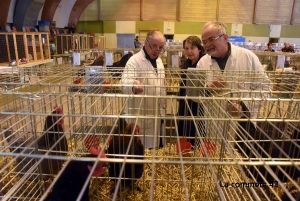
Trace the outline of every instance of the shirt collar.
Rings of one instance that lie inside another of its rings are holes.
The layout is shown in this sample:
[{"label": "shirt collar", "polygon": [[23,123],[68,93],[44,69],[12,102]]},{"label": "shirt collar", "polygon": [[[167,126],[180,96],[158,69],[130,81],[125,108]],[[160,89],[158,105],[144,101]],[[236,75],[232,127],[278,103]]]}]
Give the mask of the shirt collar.
[{"label": "shirt collar", "polygon": [[157,68],[157,64],[156,61],[158,57],[154,59],[151,59],[147,52],[146,53],[145,47],[144,45],[143,50],[145,54],[146,59],[149,60],[152,65],[155,69]]}]

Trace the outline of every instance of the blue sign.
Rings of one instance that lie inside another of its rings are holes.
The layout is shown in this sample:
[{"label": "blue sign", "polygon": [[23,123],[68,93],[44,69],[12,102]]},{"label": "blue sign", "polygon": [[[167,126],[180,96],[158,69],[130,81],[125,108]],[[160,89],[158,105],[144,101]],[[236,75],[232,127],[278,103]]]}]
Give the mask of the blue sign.
[{"label": "blue sign", "polygon": [[229,42],[246,42],[246,38],[239,36],[229,36]]}]

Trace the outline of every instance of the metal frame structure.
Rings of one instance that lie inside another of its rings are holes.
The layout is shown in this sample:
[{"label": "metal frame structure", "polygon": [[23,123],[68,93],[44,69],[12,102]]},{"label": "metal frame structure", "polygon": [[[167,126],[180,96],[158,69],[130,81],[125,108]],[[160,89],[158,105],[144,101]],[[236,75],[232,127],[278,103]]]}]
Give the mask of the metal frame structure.
[{"label": "metal frame structure", "polygon": [[[122,89],[128,85],[112,82],[108,83],[103,81],[113,80],[113,70],[105,67],[92,67],[100,70],[93,74],[87,72],[91,67],[82,67],[66,66],[62,68],[52,66],[36,78],[27,83],[18,84],[2,82],[2,88],[9,84],[17,86],[12,90],[2,90],[0,112],[1,131],[0,150],[0,183],[2,200],[37,199],[45,198],[57,179],[53,179],[46,182],[41,179],[43,173],[40,169],[42,161],[48,159],[59,159],[68,162],[74,160],[89,160],[77,157],[88,152],[84,142],[91,136],[98,137],[100,141],[98,146],[105,151],[111,138],[126,135],[131,139],[129,146],[133,146],[134,133],[115,133],[120,118],[130,121],[142,127],[144,120],[153,121],[153,132],[147,133],[141,128],[140,135],[150,136],[155,135],[154,130],[160,126],[162,120],[165,124],[166,135],[156,137],[165,139],[166,143],[164,148],[145,150],[145,156],[132,159],[133,155],[128,150],[123,154],[115,154],[116,158],[98,159],[113,164],[144,164],[144,171],[142,177],[137,179],[136,184],[140,189],[126,188],[122,185],[122,176],[110,177],[106,171],[98,178],[91,179],[90,200],[117,200],[117,198],[130,200],[279,200],[286,195],[292,200],[293,191],[300,192],[299,178],[295,178],[300,170],[300,145],[299,140],[300,130],[299,109],[300,103],[299,94],[300,76],[295,72],[290,73],[270,71],[266,73],[262,72],[228,71],[222,73],[192,70],[165,69],[167,86],[157,86],[141,85],[145,91],[156,88],[174,89],[173,95],[157,96],[142,94],[124,94]],[[68,141],[68,157],[50,155],[55,150],[49,149],[44,155],[36,149],[36,141],[43,133],[44,120],[51,112],[56,104],[64,110],[64,135]],[[166,100],[166,115],[148,115],[136,104],[137,114],[124,114],[126,106],[135,98],[157,105],[161,100]],[[191,112],[193,105],[202,105],[204,112],[185,116],[178,115],[178,104],[181,100],[185,103],[184,110]],[[176,148],[176,144],[180,139],[195,140],[193,147],[182,154],[184,147]],[[20,158],[31,159],[31,168],[19,172],[16,167]],[[178,125],[180,121],[188,122],[196,128],[194,136],[190,135],[188,125],[183,133],[179,133]],[[236,103],[244,103],[247,109],[234,116],[230,109]],[[226,86],[222,88],[213,87],[207,83],[217,81],[222,76],[226,81]],[[185,89],[188,96],[178,96],[179,89]],[[4,136],[7,131],[13,132],[10,137]],[[83,90],[70,91],[73,86]],[[78,77],[82,78],[79,83],[73,83]],[[116,190],[112,191],[116,178]],[[23,143],[16,146],[21,138]],[[254,124],[256,129],[251,128],[250,124]],[[122,71],[115,67],[114,71]],[[56,177],[62,176],[62,171]],[[33,149],[33,153],[28,152]]]}]

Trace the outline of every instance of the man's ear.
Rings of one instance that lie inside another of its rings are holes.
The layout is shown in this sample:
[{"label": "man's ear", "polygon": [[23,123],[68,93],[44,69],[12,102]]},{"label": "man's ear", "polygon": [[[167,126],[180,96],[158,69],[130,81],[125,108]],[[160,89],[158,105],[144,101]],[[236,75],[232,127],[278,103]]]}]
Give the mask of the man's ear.
[{"label": "man's ear", "polygon": [[228,36],[229,35],[225,34],[223,36],[226,41],[228,42]]}]

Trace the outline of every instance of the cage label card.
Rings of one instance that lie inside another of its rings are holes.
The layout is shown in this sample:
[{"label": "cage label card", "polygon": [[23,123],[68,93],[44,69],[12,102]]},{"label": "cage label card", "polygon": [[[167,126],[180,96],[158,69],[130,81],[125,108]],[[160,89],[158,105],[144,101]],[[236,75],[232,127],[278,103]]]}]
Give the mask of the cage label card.
[{"label": "cage label card", "polygon": [[80,61],[81,57],[80,53],[73,53],[73,65],[80,65]]}]

